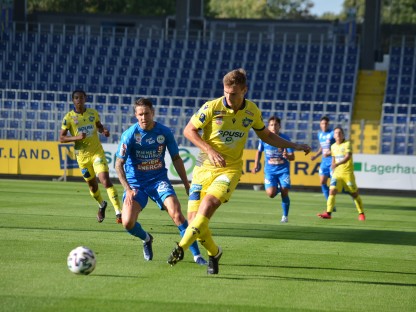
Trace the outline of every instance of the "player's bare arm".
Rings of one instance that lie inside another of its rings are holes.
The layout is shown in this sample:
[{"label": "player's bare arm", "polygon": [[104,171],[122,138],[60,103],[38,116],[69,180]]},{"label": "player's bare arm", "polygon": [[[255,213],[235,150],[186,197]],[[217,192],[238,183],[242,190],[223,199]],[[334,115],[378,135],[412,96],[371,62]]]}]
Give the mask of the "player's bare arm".
[{"label": "player's bare arm", "polygon": [[97,128],[99,133],[102,133],[105,137],[109,137],[110,135],[110,133],[108,129],[104,127],[100,121],[98,121],[96,122],[96,126]]},{"label": "player's bare arm", "polygon": [[[339,166],[348,162],[351,157],[351,153],[346,153],[345,157],[340,161],[337,164],[334,160],[332,164],[332,169],[334,169]],[[335,159],[335,157],[332,158]]]},{"label": "player's bare arm", "polygon": [[117,171],[118,178],[121,184],[126,192],[126,196],[124,202],[124,204],[130,207],[133,205],[133,198],[135,194],[134,190],[131,189],[129,184],[127,180],[124,168],[125,160],[120,158],[116,159],[115,167],[116,173]]},{"label": "player's bare arm", "polygon": [[272,132],[266,128],[264,128],[264,129],[260,131],[256,131],[257,134],[261,140],[267,143],[276,147],[285,148],[292,148],[296,150],[300,150],[304,151],[306,156],[311,150],[311,147],[306,144],[300,144],[288,141],[280,137]]},{"label": "player's bare arm", "polygon": [[251,171],[251,173],[255,174],[256,173],[260,170],[260,166],[259,166],[262,154],[263,153],[258,150],[257,149],[255,160],[254,167]]},{"label": "player's bare arm", "polygon": [[68,130],[66,129],[60,131],[60,143],[66,143],[73,142],[85,139],[86,137],[86,133],[80,133],[79,135],[75,136],[67,136],[68,132]]},{"label": "player's bare arm", "polygon": [[322,152],[322,147],[320,147],[316,153],[315,155],[311,156],[311,159],[312,161],[316,159],[320,156],[321,156]]}]

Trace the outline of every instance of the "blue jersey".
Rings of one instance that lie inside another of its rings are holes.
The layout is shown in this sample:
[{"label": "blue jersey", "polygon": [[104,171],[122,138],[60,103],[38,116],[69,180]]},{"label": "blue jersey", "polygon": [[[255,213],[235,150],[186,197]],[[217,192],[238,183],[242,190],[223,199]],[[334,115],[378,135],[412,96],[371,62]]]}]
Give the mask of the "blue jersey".
[{"label": "blue jersey", "polygon": [[331,155],[327,156],[324,156],[325,153],[331,150],[331,146],[335,141],[334,136],[334,132],[331,130],[329,130],[325,132],[319,131],[318,135],[318,139],[322,150],[322,154],[321,167],[323,166],[326,167],[330,167],[332,162],[332,157]]},{"label": "blue jersey", "polygon": [[145,185],[161,178],[167,178],[167,170],[164,162],[166,147],[172,157],[179,154],[178,146],[170,129],[162,124],[155,122],[154,126],[150,131],[146,131],[141,128],[138,123],[133,125],[122,134],[116,155],[117,157],[125,160],[124,170],[125,170],[127,181],[132,184]]},{"label": "blue jersey", "polygon": [[[290,173],[290,163],[287,159],[283,157],[284,148],[278,148],[274,146],[268,144],[260,140],[258,147],[258,151],[265,152],[265,165],[264,170],[267,175],[271,174]],[[279,133],[279,136],[285,140],[290,141],[290,139],[287,135]],[[287,153],[293,153],[293,148],[286,148]]]}]

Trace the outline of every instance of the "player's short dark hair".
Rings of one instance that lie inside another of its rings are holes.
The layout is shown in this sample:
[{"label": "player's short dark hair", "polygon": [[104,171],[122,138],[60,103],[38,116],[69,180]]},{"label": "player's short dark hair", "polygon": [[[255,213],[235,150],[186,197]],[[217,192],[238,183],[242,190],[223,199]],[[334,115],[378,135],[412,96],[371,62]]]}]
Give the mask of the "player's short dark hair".
[{"label": "player's short dark hair", "polygon": [[320,121],[324,120],[328,122],[328,124],[330,120],[328,116],[324,115],[326,116],[321,117]]},{"label": "player's short dark hair", "polygon": [[74,90],[72,93],[72,100],[74,97],[75,93],[82,93],[86,99],[87,95],[85,91],[81,89],[76,89],[78,90]]},{"label": "player's short dark hair", "polygon": [[280,118],[275,116],[271,116],[268,120],[268,123],[270,123],[270,121],[274,121],[280,125],[281,125],[281,120]]},{"label": "player's short dark hair", "polygon": [[153,104],[151,100],[147,98],[138,98],[140,99],[136,99],[133,109],[135,113],[135,111],[136,107],[141,106],[149,107],[153,112],[154,110]]}]

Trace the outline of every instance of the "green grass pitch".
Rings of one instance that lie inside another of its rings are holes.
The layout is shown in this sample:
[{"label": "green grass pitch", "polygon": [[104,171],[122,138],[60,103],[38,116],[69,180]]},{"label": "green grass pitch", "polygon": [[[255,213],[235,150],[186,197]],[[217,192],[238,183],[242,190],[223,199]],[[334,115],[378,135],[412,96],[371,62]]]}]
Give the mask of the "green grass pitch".
[{"label": "green grass pitch", "polygon": [[[215,241],[224,249],[219,275],[207,276],[206,268],[194,264],[189,251],[185,253],[185,259],[173,268],[165,262],[179,236],[178,230],[165,212],[158,210],[152,201],[138,218],[145,229],[154,235],[154,261],[144,262],[141,242],[126,233],[121,226],[116,224],[113,209],[109,206],[105,221],[100,225],[96,220],[97,206],[90,197],[85,182],[56,182],[1,179],[0,184],[0,311],[199,311],[416,311],[416,198],[362,195],[367,218],[366,222],[359,222],[354,204],[349,196],[342,194],[337,195],[337,210],[332,220],[321,220],[315,215],[324,210],[325,202],[321,193],[296,192],[296,188],[292,189],[289,223],[280,225],[281,209],[281,198],[269,199],[263,191],[237,190],[229,203],[222,205],[210,222]],[[88,276],[79,276],[71,273],[65,265],[69,251],[79,245],[87,246],[96,252],[97,268]],[[178,188],[177,192],[186,213],[186,199],[183,188]],[[107,198],[104,189],[100,186],[103,196]],[[121,195],[121,185],[116,185]]]}]

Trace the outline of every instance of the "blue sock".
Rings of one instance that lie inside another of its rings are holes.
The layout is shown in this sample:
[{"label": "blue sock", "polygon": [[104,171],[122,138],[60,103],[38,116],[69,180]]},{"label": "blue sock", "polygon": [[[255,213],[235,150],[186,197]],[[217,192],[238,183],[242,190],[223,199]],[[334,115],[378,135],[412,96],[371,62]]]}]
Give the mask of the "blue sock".
[{"label": "blue sock", "polygon": [[[200,252],[197,241],[194,241],[190,247],[189,248],[193,255],[195,256],[200,255]],[[186,219],[185,222],[182,224],[178,226],[178,228],[180,232],[181,237],[183,237],[186,230],[188,226],[188,222]]]},{"label": "blue sock", "polygon": [[326,199],[327,200],[329,196],[329,189],[328,185],[324,184],[321,185],[322,192],[324,196]]},{"label": "blue sock", "polygon": [[283,216],[288,216],[290,204],[290,200],[289,196],[285,197],[282,197],[282,204]]},{"label": "blue sock", "polygon": [[141,223],[136,222],[134,227],[131,229],[126,231],[132,235],[137,237],[145,241],[147,234],[143,229],[140,224]]}]

